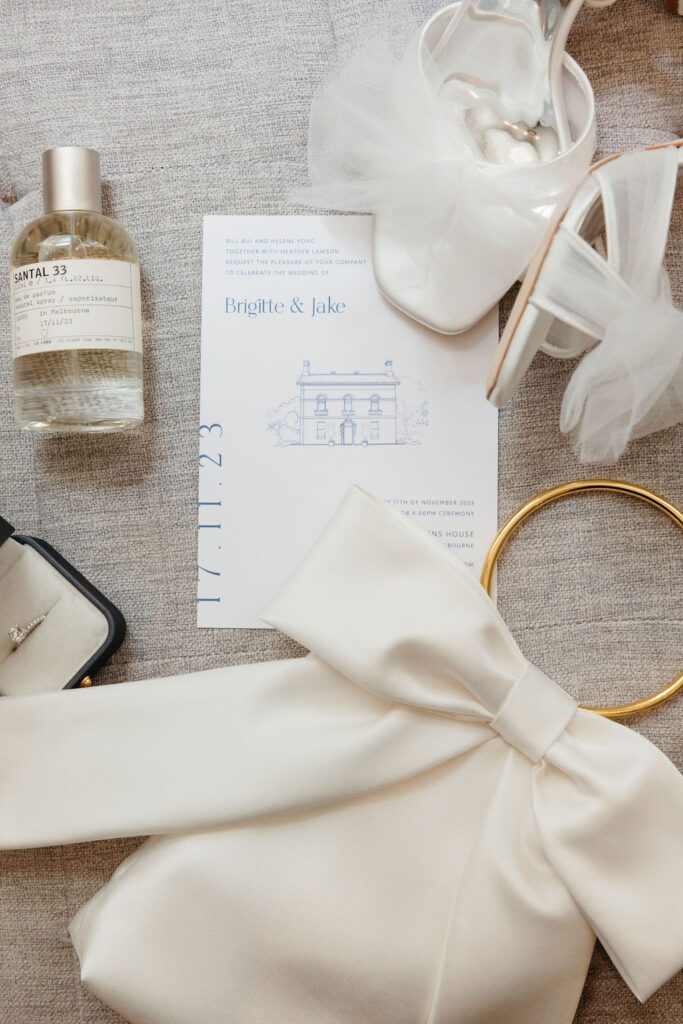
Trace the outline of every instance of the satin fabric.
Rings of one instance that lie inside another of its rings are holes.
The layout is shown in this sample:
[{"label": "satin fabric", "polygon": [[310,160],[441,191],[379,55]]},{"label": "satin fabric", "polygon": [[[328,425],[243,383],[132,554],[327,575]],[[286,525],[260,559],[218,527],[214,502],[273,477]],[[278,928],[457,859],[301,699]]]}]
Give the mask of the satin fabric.
[{"label": "satin fabric", "polygon": [[679,881],[683,840],[683,779],[662,753],[630,729],[578,709],[571,698],[523,657],[491,601],[467,569],[435,540],[359,489],[351,490],[319,542],[267,611],[265,619],[309,647],[309,657],[84,691],[6,698],[0,702],[0,842],[10,848],[155,833],[76,916],[71,929],[86,986],[133,1024],[525,1024],[570,1024],[597,934],[633,992],[643,1000],[683,965],[683,895]]}]

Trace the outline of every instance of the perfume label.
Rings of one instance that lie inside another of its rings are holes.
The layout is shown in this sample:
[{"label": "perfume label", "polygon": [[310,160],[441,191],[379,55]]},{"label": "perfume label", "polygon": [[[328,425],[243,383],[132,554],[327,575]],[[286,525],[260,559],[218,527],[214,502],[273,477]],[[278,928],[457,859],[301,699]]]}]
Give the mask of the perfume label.
[{"label": "perfume label", "polygon": [[124,261],[100,259],[69,259],[58,261],[45,261],[11,269],[11,292],[12,345],[14,357],[62,350],[99,349],[134,352],[142,352],[142,339],[139,265]]}]

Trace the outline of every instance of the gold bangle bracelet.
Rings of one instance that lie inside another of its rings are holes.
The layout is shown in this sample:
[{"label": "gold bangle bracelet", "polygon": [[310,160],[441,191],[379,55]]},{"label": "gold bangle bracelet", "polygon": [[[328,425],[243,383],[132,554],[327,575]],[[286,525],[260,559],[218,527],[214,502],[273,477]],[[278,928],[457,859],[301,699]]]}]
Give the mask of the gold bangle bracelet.
[{"label": "gold bangle bracelet", "polygon": [[[642,487],[624,482],[605,479],[590,479],[575,481],[554,487],[537,495],[517,510],[499,530],[487,554],[481,576],[481,583],[489,595],[492,591],[494,570],[500,554],[508,540],[524,521],[541,508],[557,500],[574,494],[592,491],[614,492],[634,497],[660,510],[683,530],[683,513],[673,505],[658,495]],[[632,703],[607,707],[580,706],[585,709],[609,718],[618,718],[644,711],[656,706],[674,696],[683,686],[683,673],[659,691]]]}]

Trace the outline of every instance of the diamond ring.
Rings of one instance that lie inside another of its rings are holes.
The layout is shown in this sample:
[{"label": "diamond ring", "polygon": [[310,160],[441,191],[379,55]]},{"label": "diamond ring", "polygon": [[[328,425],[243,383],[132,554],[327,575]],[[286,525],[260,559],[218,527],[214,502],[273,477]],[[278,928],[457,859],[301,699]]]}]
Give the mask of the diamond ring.
[{"label": "diamond ring", "polygon": [[40,625],[46,618],[44,613],[22,626],[15,625],[10,628],[8,632],[9,637],[15,650],[22,644],[38,625]]}]

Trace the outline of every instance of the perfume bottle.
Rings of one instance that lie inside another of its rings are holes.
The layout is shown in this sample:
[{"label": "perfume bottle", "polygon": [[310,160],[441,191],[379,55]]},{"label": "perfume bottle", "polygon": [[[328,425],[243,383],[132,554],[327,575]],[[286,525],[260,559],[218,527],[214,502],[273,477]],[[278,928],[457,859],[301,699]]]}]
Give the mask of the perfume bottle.
[{"label": "perfume bottle", "polygon": [[143,420],[141,303],[139,259],[134,241],[121,226],[101,213],[100,155],[94,150],[80,147],[57,147],[43,153],[43,215],[24,228],[14,243],[11,258],[11,308],[15,410],[17,425],[31,430],[49,432],[113,431],[133,427]]}]

